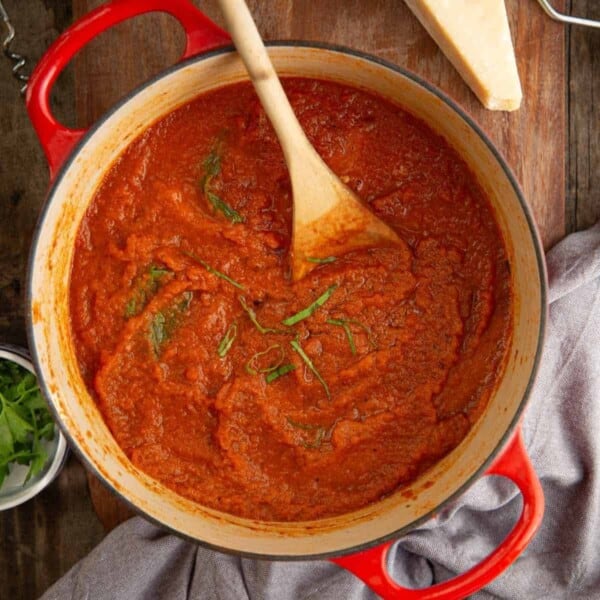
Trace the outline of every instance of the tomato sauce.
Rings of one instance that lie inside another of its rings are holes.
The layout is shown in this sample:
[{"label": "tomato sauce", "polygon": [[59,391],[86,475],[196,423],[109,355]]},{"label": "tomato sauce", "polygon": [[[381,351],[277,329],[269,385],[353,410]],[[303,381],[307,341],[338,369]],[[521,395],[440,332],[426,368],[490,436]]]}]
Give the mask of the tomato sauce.
[{"label": "tomato sauce", "polygon": [[295,283],[290,279],[291,191],[285,163],[275,135],[249,83],[236,84],[201,96],[150,127],[112,166],[90,205],[78,233],[70,285],[70,315],[81,372],[118,444],[136,466],[178,493],[201,504],[244,517],[288,521],[322,518],[355,510],[387,496],[415,478],[459,444],[482,411],[502,371],[511,332],[511,285],[507,253],[488,199],[459,155],[425,124],[393,104],[364,91],[329,82],[289,78],[283,83],[302,125],[323,159],[403,240],[402,246],[373,248],[337,257],[325,257],[305,279]]}]

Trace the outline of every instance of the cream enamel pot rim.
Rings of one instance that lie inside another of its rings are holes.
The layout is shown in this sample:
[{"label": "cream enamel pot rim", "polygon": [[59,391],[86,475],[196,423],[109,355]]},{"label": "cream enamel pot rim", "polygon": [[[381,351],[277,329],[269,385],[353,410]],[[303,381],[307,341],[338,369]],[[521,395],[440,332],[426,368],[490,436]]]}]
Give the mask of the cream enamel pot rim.
[{"label": "cream enamel pot rim", "polygon": [[[518,423],[531,390],[540,357],[546,314],[546,277],[541,245],[529,209],[509,168],[493,145],[470,118],[442,93],[408,72],[379,59],[339,47],[299,42],[271,43],[269,51],[279,74],[324,78],[368,89],[403,106],[448,139],[470,166],[490,198],[508,248],[514,291],[514,333],[504,374],[489,401],[488,407],[462,443],[409,487],[359,511],[337,517],[304,523],[278,523],[247,520],[205,508],[172,492],[134,467],[114,441],[81,378],[70,333],[68,309],[69,276],[74,243],[80,222],[103,176],[127,145],[158,119],[205,91],[247,78],[242,64],[225,35],[186,0],[115,0],[85,16],[57,39],[40,62],[31,77],[26,98],[29,114],[47,155],[53,181],[36,230],[30,258],[28,290],[28,330],[30,346],[40,382],[59,423],[77,453],[106,485],[148,518],[179,534],[217,550],[270,559],[332,558],[337,563],[353,571],[383,597],[459,598],[479,589],[505,569],[519,555],[535,533],[543,513],[542,489],[525,452]],[[182,61],[146,83],[116,105],[88,131],[69,130],[54,120],[49,107],[49,93],[60,72],[76,52],[102,31],[130,17],[157,9],[175,16],[186,30],[187,44]],[[517,524],[500,546],[477,566],[452,580],[424,590],[405,590],[392,581],[385,570],[385,557],[392,540],[427,520],[486,473],[511,477],[523,494],[523,511]]]}]

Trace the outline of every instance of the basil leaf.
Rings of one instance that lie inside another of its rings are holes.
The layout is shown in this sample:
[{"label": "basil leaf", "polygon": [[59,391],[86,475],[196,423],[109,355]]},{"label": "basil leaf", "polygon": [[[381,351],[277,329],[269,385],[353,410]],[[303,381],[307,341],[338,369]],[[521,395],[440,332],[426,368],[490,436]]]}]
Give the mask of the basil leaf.
[{"label": "basil leaf", "polygon": [[40,439],[46,439],[50,441],[54,438],[55,432],[55,426],[54,422],[47,422],[39,431],[39,435]]},{"label": "basil leaf", "polygon": [[[285,354],[281,345],[279,344],[270,345],[265,351],[255,353],[250,359],[245,366],[246,372],[251,375],[255,375],[259,373],[269,373],[278,369],[285,357]],[[278,348],[280,352],[275,362],[266,367],[262,368],[254,365],[255,361],[259,359],[260,357],[265,356],[272,350]]]},{"label": "basil leaf", "polygon": [[154,353],[159,356],[162,344],[166,341],[167,337],[165,328],[166,320],[165,315],[161,312],[157,312],[152,319],[150,326],[150,338]]},{"label": "basil leaf", "polygon": [[0,462],[2,458],[10,456],[14,450],[14,441],[13,436],[9,427],[5,412],[3,409],[1,414],[0,412]]},{"label": "basil leaf", "polygon": [[266,327],[262,326],[257,319],[256,313],[253,308],[249,306],[243,296],[239,296],[238,299],[242,307],[248,315],[249,318],[254,325],[261,334],[272,333],[289,333],[284,331]]},{"label": "basil leaf", "polygon": [[290,363],[290,364],[283,365],[279,367],[274,371],[266,375],[265,379],[268,384],[296,369],[295,365]]},{"label": "basil leaf", "polygon": [[319,372],[316,368],[312,361],[306,354],[302,348],[297,340],[292,340],[290,343],[293,349],[297,352],[308,367],[312,371],[319,381],[325,390],[328,398],[331,398],[330,391],[327,384]]},{"label": "basil leaf", "polygon": [[230,221],[235,224],[244,222],[245,218],[220,198],[211,188],[212,179],[220,174],[221,170],[221,158],[218,152],[219,145],[217,141],[203,162],[203,166],[205,173],[201,181],[200,186],[202,190],[215,212],[220,212]]},{"label": "basil leaf", "polygon": [[221,341],[217,349],[217,353],[220,358],[224,358],[230,350],[237,335],[237,322],[234,322],[228,329]]},{"label": "basil leaf", "polygon": [[206,194],[209,201],[213,207],[216,212],[220,212],[230,221],[235,224],[245,222],[245,219],[234,209],[226,203],[218,196],[212,192],[208,191]]},{"label": "basil leaf", "polygon": [[193,292],[187,291],[182,293],[181,299],[174,303],[164,312],[159,311],[155,313],[150,322],[149,333],[150,342],[153,350],[156,357],[160,356],[163,344],[170,338],[172,334],[179,324],[182,314],[189,309],[193,296]]},{"label": "basil leaf", "polygon": [[9,470],[8,463],[6,463],[0,462],[0,488],[2,487],[4,480],[8,474]]},{"label": "basil leaf", "polygon": [[331,263],[337,260],[337,257],[333,256],[332,256],[322,258],[316,257],[305,257],[305,260],[308,262],[320,264],[324,264]]},{"label": "basil leaf", "polygon": [[287,326],[293,325],[309,317],[329,299],[338,286],[337,284],[331,286],[309,306],[293,315],[283,320],[282,323]]},{"label": "basil leaf", "polygon": [[190,252],[185,252],[185,254],[193,260],[201,265],[210,273],[224,280],[240,290],[245,290],[244,286],[223,273],[214,268],[202,259]]},{"label": "basil leaf", "polygon": [[43,469],[48,459],[48,456],[45,450],[40,446],[39,452],[34,456],[31,462],[29,470],[26,477],[26,481],[40,473]]},{"label": "basil leaf", "polygon": [[22,418],[12,406],[5,404],[3,412],[14,440],[17,442],[23,443],[27,441],[30,433],[34,431],[34,427],[28,422]]},{"label": "basil leaf", "polygon": [[22,403],[23,407],[30,411],[40,410],[47,411],[48,409],[47,405],[39,389],[27,397]]}]

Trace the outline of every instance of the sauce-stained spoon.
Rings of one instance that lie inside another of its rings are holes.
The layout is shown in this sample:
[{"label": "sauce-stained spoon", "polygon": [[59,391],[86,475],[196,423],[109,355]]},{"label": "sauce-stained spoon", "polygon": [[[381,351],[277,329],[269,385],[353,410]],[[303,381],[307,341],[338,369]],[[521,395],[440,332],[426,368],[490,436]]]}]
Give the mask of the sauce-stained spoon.
[{"label": "sauce-stained spoon", "polygon": [[219,0],[229,32],[244,63],[264,109],[272,124],[282,148],[291,179],[294,207],[292,245],[292,273],[295,281],[301,278],[318,265],[318,259],[330,256],[337,256],[354,249],[400,242],[396,233],[373,214],[351,189],[344,185],[325,163],[310,143],[296,117],[278,78],[250,12],[244,0]]}]

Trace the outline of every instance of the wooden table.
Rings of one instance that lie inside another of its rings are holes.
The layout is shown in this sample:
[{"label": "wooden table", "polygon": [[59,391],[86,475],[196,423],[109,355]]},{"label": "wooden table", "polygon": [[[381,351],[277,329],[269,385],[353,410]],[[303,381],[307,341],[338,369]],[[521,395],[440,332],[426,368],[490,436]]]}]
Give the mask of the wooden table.
[{"label": "wooden table", "polygon": [[[600,139],[600,107],[592,101],[600,97],[600,73],[593,57],[600,54],[600,32],[581,28],[569,30],[545,17],[534,0],[506,0],[525,97],[521,110],[511,114],[486,112],[400,0],[249,0],[263,36],[270,39],[306,39],[336,43],[369,52],[415,71],[454,97],[480,124],[506,156],[531,203],[547,248],[569,232],[591,225],[600,215],[600,150],[595,140]],[[72,456],[58,479],[39,496],[22,507],[0,514],[0,598],[34,599],[101,540],[107,530],[127,515],[112,496],[87,476],[79,461]],[[6,63],[0,63],[0,340],[25,345],[24,288],[27,249],[48,182],[47,168]],[[92,122],[123,94],[177,59],[183,37],[169,16],[147,15],[108,32],[82,52],[59,80],[54,93],[55,112],[66,124],[83,126]],[[14,48],[36,61],[56,36],[76,18],[101,3],[96,0],[4,0],[18,32]],[[554,0],[555,7],[566,6],[574,13],[600,19],[600,3],[593,0]],[[214,20],[221,22],[215,0],[196,1]]]}]

